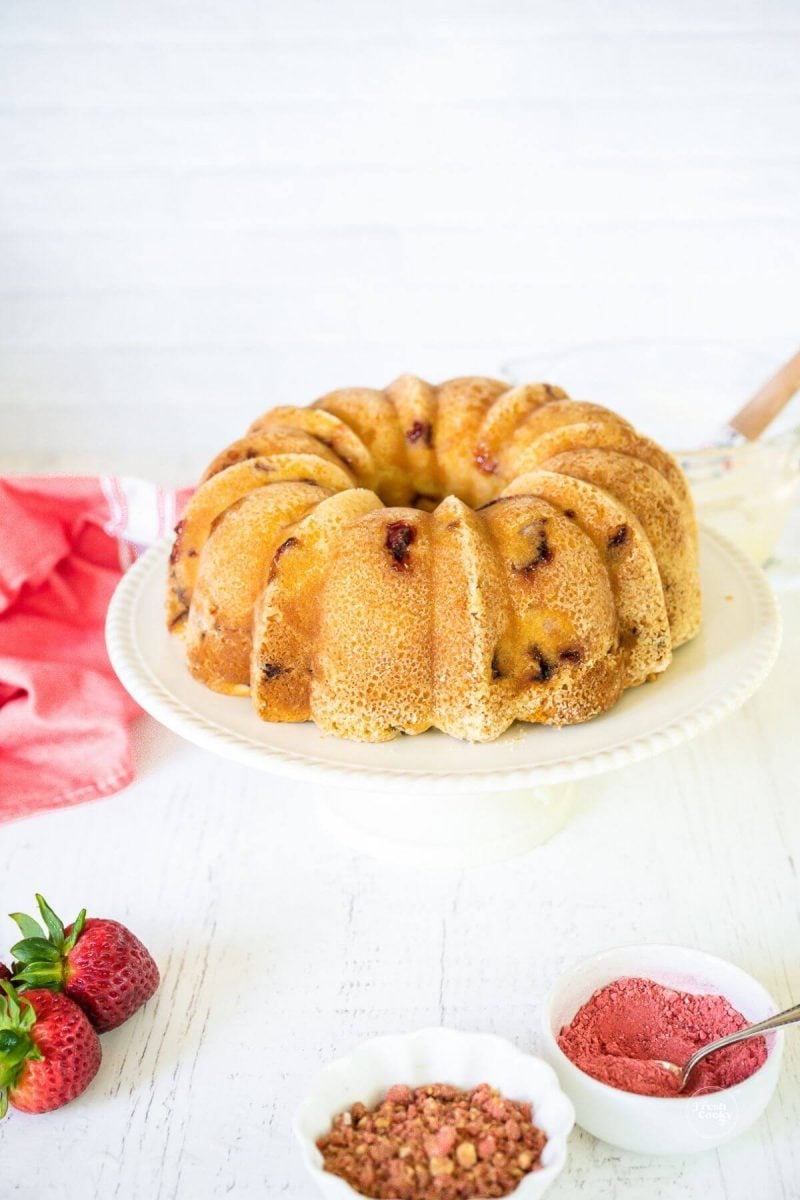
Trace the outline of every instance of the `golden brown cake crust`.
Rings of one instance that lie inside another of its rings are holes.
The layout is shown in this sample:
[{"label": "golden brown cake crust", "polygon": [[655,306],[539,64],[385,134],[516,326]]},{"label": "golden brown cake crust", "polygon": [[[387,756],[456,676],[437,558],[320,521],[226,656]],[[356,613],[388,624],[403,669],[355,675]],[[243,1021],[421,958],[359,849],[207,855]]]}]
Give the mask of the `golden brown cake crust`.
[{"label": "golden brown cake crust", "polygon": [[625,688],[640,684],[668,668],[673,648],[696,634],[700,621],[696,526],[690,492],[675,459],[616,414],[545,383],[511,388],[499,380],[464,376],[437,386],[405,374],[384,390],[348,388],[329,393],[307,408],[286,406],[268,411],[211,462],[177,529],[170,564],[166,622],[183,640],[194,677],[219,692],[249,693],[262,720],[315,721],[325,732],[375,742],[433,727],[475,742],[495,738],[515,720],[563,725],[586,720],[611,707]]}]

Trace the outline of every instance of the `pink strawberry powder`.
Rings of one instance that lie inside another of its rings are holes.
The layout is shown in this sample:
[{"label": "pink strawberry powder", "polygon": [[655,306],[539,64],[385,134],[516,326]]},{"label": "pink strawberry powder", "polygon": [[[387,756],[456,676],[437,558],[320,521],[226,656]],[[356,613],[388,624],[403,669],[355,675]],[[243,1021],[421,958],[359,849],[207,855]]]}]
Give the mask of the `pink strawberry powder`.
[{"label": "pink strawberry powder", "polygon": [[[750,1024],[723,996],[694,994],[678,991],[644,978],[622,978],[596,991],[559,1035],[558,1042],[563,1052],[582,1070],[602,1082],[619,1089],[650,1096],[674,1096],[677,1086],[671,1074],[650,1060],[665,1060],[682,1066],[696,1049]],[[762,1036],[722,1049],[702,1061],[692,1072],[684,1097],[712,1093],[738,1084],[758,1070],[767,1058],[767,1047]]]}]

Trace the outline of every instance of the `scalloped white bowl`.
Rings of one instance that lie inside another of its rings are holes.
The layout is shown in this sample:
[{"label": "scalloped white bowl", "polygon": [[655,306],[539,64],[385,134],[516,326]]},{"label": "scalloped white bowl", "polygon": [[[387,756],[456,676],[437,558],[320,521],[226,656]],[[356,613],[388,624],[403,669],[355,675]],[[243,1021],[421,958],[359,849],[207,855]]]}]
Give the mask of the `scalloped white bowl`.
[{"label": "scalloped white bowl", "polygon": [[672,945],[648,944],[610,949],[583,961],[558,980],[543,1011],[544,1053],[575,1107],[577,1123],[589,1133],[620,1148],[644,1154],[688,1154],[709,1150],[743,1134],[761,1116],[777,1087],[785,1035],[780,1030],[766,1036],[768,1056],[761,1068],[738,1085],[704,1096],[658,1098],[638,1095],[604,1084],[578,1068],[558,1047],[558,1034],[596,990],[617,979],[633,976],[644,977],[685,992],[724,995],[752,1024],[778,1012],[776,1002],[757,980],[731,963],[699,950]]},{"label": "scalloped white bowl", "polygon": [[540,1059],[522,1052],[511,1043],[493,1035],[430,1027],[410,1034],[381,1037],[364,1042],[349,1055],[330,1063],[315,1076],[308,1095],[295,1114],[294,1129],[309,1173],[327,1200],[352,1200],[360,1195],[343,1180],[324,1171],[316,1140],[329,1130],[334,1117],[358,1101],[372,1107],[393,1084],[402,1083],[413,1087],[442,1082],[465,1090],[486,1081],[508,1098],[532,1103],[534,1123],[549,1137],[542,1154],[542,1168],[526,1176],[511,1195],[517,1200],[538,1200],[562,1170],[567,1160],[567,1140],[574,1124],[574,1108],[561,1089],[554,1070]]}]

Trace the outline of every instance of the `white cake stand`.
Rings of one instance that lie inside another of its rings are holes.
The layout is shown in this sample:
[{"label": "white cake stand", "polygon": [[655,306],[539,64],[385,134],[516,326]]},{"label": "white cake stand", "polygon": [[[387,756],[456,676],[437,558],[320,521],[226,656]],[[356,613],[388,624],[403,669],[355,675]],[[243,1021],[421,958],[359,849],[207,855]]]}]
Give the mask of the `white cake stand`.
[{"label": "white cake stand", "polygon": [[718,533],[701,530],[701,570],[705,618],[700,635],[677,652],[669,669],[655,682],[627,692],[612,711],[588,723],[565,728],[518,725],[492,743],[473,745],[434,731],[381,744],[356,743],[324,735],[311,724],[261,723],[247,699],[217,695],[191,679],[179,644],[164,628],[163,605],[169,541],[153,546],[123,577],[109,607],[106,636],[111,661],[122,683],[145,710],[170,729],[203,748],[256,768],[307,782],[325,827],[357,850],[403,863],[460,865],[501,860],[524,852],[550,837],[570,818],[578,781],[653,756],[703,732],[741,706],[764,682],[780,646],[780,618],[770,587],[758,566]]}]

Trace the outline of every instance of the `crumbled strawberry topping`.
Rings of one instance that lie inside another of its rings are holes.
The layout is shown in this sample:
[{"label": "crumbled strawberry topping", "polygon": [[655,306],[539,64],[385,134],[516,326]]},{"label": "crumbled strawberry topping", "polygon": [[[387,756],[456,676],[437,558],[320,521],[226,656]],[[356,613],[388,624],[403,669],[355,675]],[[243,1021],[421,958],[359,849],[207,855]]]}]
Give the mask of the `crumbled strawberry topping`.
[{"label": "crumbled strawberry topping", "polygon": [[325,1170],[343,1179],[360,1194],[378,1200],[467,1200],[478,1197],[503,1197],[514,1191],[523,1177],[538,1168],[547,1137],[533,1124],[530,1104],[506,1099],[486,1083],[466,1093],[446,1084],[432,1084],[414,1089],[399,1083],[390,1088],[382,1101],[370,1110],[359,1102],[335,1118],[330,1131],[316,1143],[323,1156]]}]

